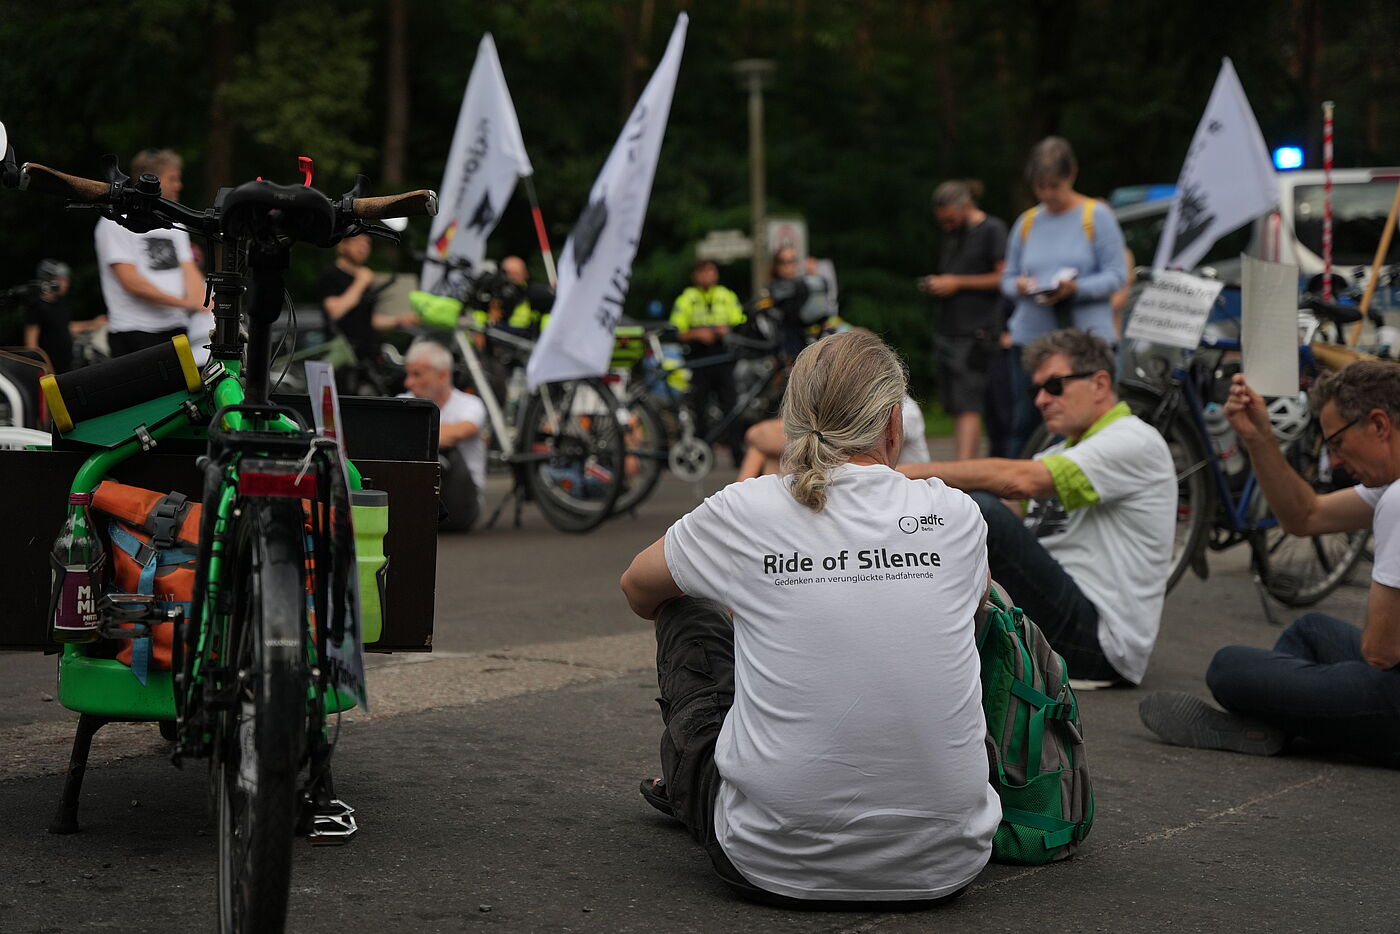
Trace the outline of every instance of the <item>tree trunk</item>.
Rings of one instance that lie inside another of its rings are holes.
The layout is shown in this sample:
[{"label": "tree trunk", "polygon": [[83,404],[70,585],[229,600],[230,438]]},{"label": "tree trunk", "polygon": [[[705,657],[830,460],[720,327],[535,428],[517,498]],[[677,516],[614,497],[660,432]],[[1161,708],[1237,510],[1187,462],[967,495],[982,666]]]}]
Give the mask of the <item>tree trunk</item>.
[{"label": "tree trunk", "polygon": [[402,187],[407,147],[407,132],[410,101],[406,66],[407,0],[388,0],[387,67],[387,108],[383,149],[383,182],[386,190]]},{"label": "tree trunk", "polygon": [[235,76],[237,21],[233,4],[222,4],[215,11],[216,28],[212,30],[212,85],[205,159],[205,183],[207,199],[212,203],[214,194],[221,188],[231,184],[233,155],[233,125],[223,104],[222,88]]}]

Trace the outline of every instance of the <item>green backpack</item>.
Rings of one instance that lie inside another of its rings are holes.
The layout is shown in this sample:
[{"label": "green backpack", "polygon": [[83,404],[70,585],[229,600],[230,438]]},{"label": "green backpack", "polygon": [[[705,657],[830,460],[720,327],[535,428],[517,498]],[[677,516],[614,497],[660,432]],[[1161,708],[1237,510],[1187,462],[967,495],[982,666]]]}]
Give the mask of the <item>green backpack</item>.
[{"label": "green backpack", "polygon": [[1094,818],[1094,797],[1086,760],[1079,710],[1061,658],[1031,620],[993,583],[985,618],[977,634],[991,780],[1002,802],[1003,818],[993,838],[993,861],[1035,866],[1069,857],[1088,834]]}]

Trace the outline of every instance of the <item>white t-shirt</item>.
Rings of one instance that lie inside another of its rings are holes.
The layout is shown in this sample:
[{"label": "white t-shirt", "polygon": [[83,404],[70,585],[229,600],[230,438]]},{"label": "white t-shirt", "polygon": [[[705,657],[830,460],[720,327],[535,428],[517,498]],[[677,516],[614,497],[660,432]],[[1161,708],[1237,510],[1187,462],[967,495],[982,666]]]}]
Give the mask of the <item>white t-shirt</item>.
[{"label": "white t-shirt", "polygon": [[[478,435],[457,443],[457,447],[477,488],[479,500],[484,504],[487,460],[487,448],[484,437],[488,426],[488,415],[484,403],[479,397],[454,388],[446,403],[440,407],[440,424],[444,425],[471,422],[479,427]],[[413,398],[412,392],[399,393],[399,398]]]},{"label": "white t-shirt", "polygon": [[715,808],[716,835],[728,859],[751,883],[770,892],[804,899],[904,900],[940,897],[968,883],[985,866],[1002,809],[990,785],[973,617],[988,583],[985,524],[973,500],[936,480],[911,481],[887,467],[843,465],[833,472],[827,506],[820,514],[798,504],[787,491],[790,478],[770,475],[730,485],[674,524],[665,535],[665,556],[672,577],[684,593],[716,599],[733,610],[736,694],[717,741],[715,759],[721,782]]},{"label": "white t-shirt", "polygon": [[1363,501],[1372,508],[1374,514],[1372,524],[1374,535],[1374,559],[1372,571],[1372,580],[1387,587],[1400,588],[1400,483],[1393,482],[1384,486],[1370,488],[1359,485],[1353,487]]},{"label": "white t-shirt", "polygon": [[910,396],[905,395],[902,407],[902,421],[904,441],[897,463],[924,463],[931,460],[925,434],[926,429],[924,417],[918,405]]},{"label": "white t-shirt", "polygon": [[1097,494],[1099,502],[1067,510],[1058,498],[1033,502],[1025,523],[1099,611],[1098,640],[1105,657],[1124,678],[1137,685],[1142,680],[1158,633],[1174,541],[1178,500],[1175,470],[1170,451],[1158,431],[1129,413],[1109,422],[1076,444],[1060,443],[1035,456],[1040,460],[1057,454],[1076,464]]},{"label": "white t-shirt", "polygon": [[108,313],[108,329],[112,332],[155,332],[188,327],[190,315],[188,309],[153,304],[130,294],[121,285],[111,267],[118,263],[132,264],[140,275],[161,291],[176,297],[185,297],[185,274],[181,264],[194,261],[189,234],[184,230],[159,229],[138,235],[105,217],[96,223],[94,234],[103,297]]}]

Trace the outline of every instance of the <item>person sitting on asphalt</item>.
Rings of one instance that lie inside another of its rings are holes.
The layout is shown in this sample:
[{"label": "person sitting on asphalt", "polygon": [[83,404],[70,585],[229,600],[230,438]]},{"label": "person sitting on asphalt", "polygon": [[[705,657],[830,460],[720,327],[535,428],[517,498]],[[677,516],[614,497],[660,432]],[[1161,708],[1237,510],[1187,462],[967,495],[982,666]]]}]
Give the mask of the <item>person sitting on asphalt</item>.
[{"label": "person sitting on asphalt", "polygon": [[1319,748],[1352,754],[1394,768],[1400,768],[1400,541],[1400,405],[1400,365],[1382,361],[1362,361],[1321,377],[1309,393],[1334,470],[1345,470],[1359,482],[1355,486],[1320,495],[1289,465],[1274,437],[1265,401],[1236,374],[1224,411],[1248,453],[1265,498],[1283,530],[1299,537],[1374,528],[1374,558],[1364,629],[1319,612],[1302,615],[1283,632],[1272,649],[1238,645],[1219,649],[1206,672],[1206,683],[1225,713],[1193,695],[1161,691],[1146,696],[1139,707],[1143,723],[1161,738],[1176,745],[1267,755],[1278,753],[1294,738]]},{"label": "person sitting on asphalt", "polygon": [[937,481],[913,482],[891,469],[900,447],[907,371],[899,356],[874,334],[851,331],[823,338],[798,355],[782,406],[787,476],[772,475],[729,485],[682,518],[633,560],[620,582],[633,612],[656,623],[658,677],[662,715],[661,778],[642,782],[642,796],[657,809],[680,820],[707,852],[720,877],[744,896],[791,906],[884,902],[914,904],[951,899],[961,892],[985,866],[1001,809],[989,781],[974,623],[989,589],[984,523],[971,499]]},{"label": "person sitting on asphalt", "polygon": [[[737,479],[742,480],[779,472],[781,455],[786,441],[781,418],[765,419],[750,427],[745,434],[745,452]],[[896,463],[921,463],[929,460],[925,421],[921,410],[912,397],[906,394],[902,406],[904,442]]]},{"label": "person sitting on asphalt", "polygon": [[487,451],[482,429],[487,423],[486,406],[479,397],[456,389],[452,382],[453,359],[450,350],[435,341],[422,339],[410,346],[405,361],[405,385],[408,391],[399,396],[433,400],[441,410],[439,434],[439,457],[442,468],[441,495],[447,514],[439,522],[439,531],[470,531],[475,525],[484,506]]},{"label": "person sitting on asphalt", "polygon": [[[1004,585],[1064,659],[1076,687],[1089,689],[1142,681],[1158,633],[1174,539],[1177,510],[1177,486],[1171,454],[1159,432],[1133,415],[1115,393],[1113,352],[1104,340],[1074,329],[1062,329],[1035,339],[1024,350],[1024,366],[1033,376],[1033,399],[1050,433],[1066,438],[1028,460],[993,458],[902,466],[898,469],[914,478],[936,477],[956,488],[971,492],[988,523],[988,546],[993,577]],[[1001,500],[1030,500],[1024,520]]]}]

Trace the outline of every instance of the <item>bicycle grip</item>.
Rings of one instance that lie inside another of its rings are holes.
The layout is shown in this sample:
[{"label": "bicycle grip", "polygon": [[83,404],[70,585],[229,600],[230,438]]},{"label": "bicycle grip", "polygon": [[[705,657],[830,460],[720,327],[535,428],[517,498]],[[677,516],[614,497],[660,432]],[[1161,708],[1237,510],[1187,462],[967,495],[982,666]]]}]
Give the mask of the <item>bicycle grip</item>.
[{"label": "bicycle grip", "polygon": [[105,200],[111,195],[112,185],[106,182],[69,175],[36,163],[28,162],[21,168],[20,190],[32,190],[73,200],[91,203]]},{"label": "bicycle grip", "polygon": [[419,190],[395,195],[353,199],[352,210],[356,218],[369,220],[400,217],[423,216],[433,216],[437,214],[438,200],[436,192],[429,190]]}]

